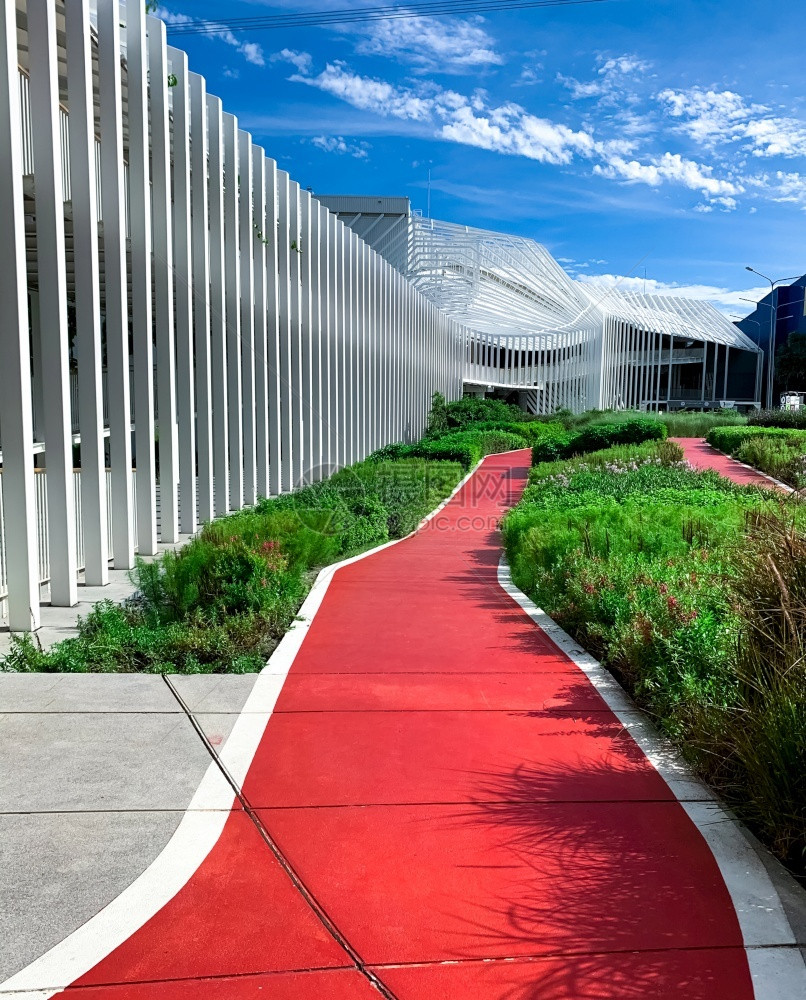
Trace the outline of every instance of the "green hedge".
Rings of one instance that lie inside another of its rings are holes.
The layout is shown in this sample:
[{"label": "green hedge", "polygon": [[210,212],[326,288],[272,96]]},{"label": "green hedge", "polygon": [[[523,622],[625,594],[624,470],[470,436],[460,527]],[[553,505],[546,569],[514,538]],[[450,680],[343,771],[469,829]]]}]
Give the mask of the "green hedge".
[{"label": "green hedge", "polygon": [[373,453],[369,460],[373,462],[417,458],[460,463],[465,471],[469,471],[480,459],[489,454],[521,449],[528,446],[528,441],[523,435],[500,429],[494,424],[488,429],[477,429],[458,431],[431,438],[409,445],[399,443],[389,445]]},{"label": "green hedge", "polygon": [[755,437],[776,438],[793,441],[806,440],[806,431],[795,431],[782,428],[754,426],[717,427],[713,429],[706,435],[706,441],[714,447],[728,454],[732,454],[736,451],[748,440]]},{"label": "green hedge", "polygon": [[773,427],[806,430],[806,409],[799,410],[761,410],[751,415],[747,420],[750,425],[761,427]]},{"label": "green hedge", "polygon": [[561,460],[623,444],[638,444],[646,441],[666,439],[667,433],[665,425],[656,419],[639,417],[621,421],[591,425],[575,433],[566,431],[561,433],[554,434],[536,442],[532,450],[532,464]]}]

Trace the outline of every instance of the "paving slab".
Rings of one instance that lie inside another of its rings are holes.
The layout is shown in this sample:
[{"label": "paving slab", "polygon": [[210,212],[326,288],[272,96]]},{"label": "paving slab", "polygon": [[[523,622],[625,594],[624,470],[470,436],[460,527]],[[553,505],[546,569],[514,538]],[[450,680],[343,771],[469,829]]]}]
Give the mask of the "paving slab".
[{"label": "paving slab", "polygon": [[743,995],[748,988],[746,973],[741,970],[741,949],[730,948],[595,955],[585,954],[552,959],[471,962],[375,969],[400,1000],[433,1000],[437,998],[471,997],[475,1000],[609,1000],[614,996],[624,1000],[706,1000]]},{"label": "paving slab", "polygon": [[32,712],[43,713],[53,712],[70,713],[87,712],[179,713],[182,709],[161,676],[137,674],[99,674],[85,673],[67,674],[45,673],[0,673],[0,713]]},{"label": "paving slab", "polygon": [[69,935],[129,886],[148,866],[172,836],[182,817],[182,810],[163,812],[135,811],[111,812],[57,812],[0,814],[0,982],[21,969]]},{"label": "paving slab", "polygon": [[335,968],[350,964],[342,950],[304,900],[260,836],[254,824],[243,812],[232,812],[219,839],[192,879],[135,934],[74,984],[80,987],[163,979],[189,979],[272,972]]},{"label": "paving slab", "polygon": [[667,786],[613,714],[600,712],[568,714],[515,711],[491,712],[409,712],[284,713],[272,716],[243,788],[249,801],[254,807],[349,805],[384,803],[468,802],[513,799],[535,801],[660,800],[673,798]]},{"label": "paving slab", "polygon": [[206,1000],[378,1000],[379,994],[366,977],[353,969],[335,969],[292,973],[281,973],[167,981],[87,988],[72,988],[61,994],[64,1000],[198,1000],[202,997]]},{"label": "paving slab", "polygon": [[46,812],[144,809],[148,810],[185,809],[212,760],[187,717],[182,713],[27,713],[0,715],[0,745],[4,747],[5,761],[0,776],[0,801],[2,812]]},{"label": "paving slab", "polygon": [[267,810],[260,815],[287,858],[368,964],[399,964],[524,956],[702,948],[739,948],[743,938],[728,892],[706,842],[677,803],[555,803],[501,802],[458,806],[422,805]]},{"label": "paving slab", "polygon": [[191,712],[237,713],[243,710],[246,702],[257,680],[258,674],[228,675],[217,674],[197,675],[170,674],[168,679]]}]

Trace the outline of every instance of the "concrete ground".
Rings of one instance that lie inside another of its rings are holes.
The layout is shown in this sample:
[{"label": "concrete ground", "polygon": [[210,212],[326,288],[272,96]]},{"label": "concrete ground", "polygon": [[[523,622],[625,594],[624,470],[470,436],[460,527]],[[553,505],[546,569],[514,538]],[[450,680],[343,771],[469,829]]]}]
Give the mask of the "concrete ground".
[{"label": "concrete ground", "polygon": [[[170,840],[211,762],[210,753],[170,687],[161,677],[132,675],[0,674],[0,744],[3,760],[0,776],[0,983],[66,937],[118,895],[144,871]],[[192,713],[197,713],[214,745],[221,748],[257,677],[253,676],[176,676],[170,679]]]}]

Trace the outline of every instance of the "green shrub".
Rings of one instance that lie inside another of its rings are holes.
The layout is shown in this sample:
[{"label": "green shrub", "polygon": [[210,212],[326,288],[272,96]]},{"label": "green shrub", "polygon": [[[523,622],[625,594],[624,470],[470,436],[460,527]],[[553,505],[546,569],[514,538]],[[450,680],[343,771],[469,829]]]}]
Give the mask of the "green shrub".
[{"label": "green shrub", "polygon": [[663,440],[667,433],[665,426],[655,418],[633,417],[625,420],[591,425],[575,432],[565,431],[537,441],[533,446],[532,457],[533,464],[555,461],[608,448],[620,444],[635,444],[651,440]]},{"label": "green shrub", "polygon": [[665,424],[669,436],[676,437],[705,437],[713,428],[723,426],[737,426],[744,425],[748,422],[746,417],[734,410],[717,410],[703,412],[687,411],[660,412],[655,415]]},{"label": "green shrub", "polygon": [[790,410],[768,409],[757,411],[749,416],[748,423],[753,426],[798,429],[806,430],[806,409]]},{"label": "green shrub", "polygon": [[777,479],[787,483],[798,490],[806,486],[806,430],[800,430],[754,425],[741,428],[716,428],[708,434],[707,441],[715,447]]},{"label": "green shrub", "polygon": [[503,400],[471,397],[464,398],[447,404],[447,426],[449,430],[457,429],[462,430],[480,422],[513,423],[527,422],[535,418],[524,412],[519,406],[507,403]]},{"label": "green shrub", "polygon": [[706,436],[706,441],[714,447],[728,454],[732,454],[743,443],[753,437],[761,435],[784,437],[790,432],[784,430],[770,429],[753,426],[731,426],[713,428]]},{"label": "green shrub", "polygon": [[290,494],[262,500],[254,508],[229,515],[205,526],[198,536],[177,552],[167,552],[152,563],[138,560],[133,576],[139,592],[123,605],[101,602],[78,624],[78,635],[41,652],[29,638],[17,638],[1,668],[8,670],[71,671],[240,672],[258,670],[293,620],[306,592],[313,569],[409,532],[453,489],[463,472],[457,463],[408,458],[392,461],[366,462],[341,470],[328,480]]},{"label": "green shrub", "polygon": [[432,403],[428,418],[427,427],[427,435],[437,435],[445,433],[449,429],[448,418],[448,413],[445,396],[438,392],[434,392],[432,398]]},{"label": "green shrub", "polygon": [[802,873],[806,866],[806,619],[806,506],[765,491],[735,485],[711,472],[698,472],[679,460],[680,449],[671,441],[616,447],[563,462],[534,466],[521,502],[503,519],[504,540],[515,583],[614,672],[702,773],[786,862]]}]

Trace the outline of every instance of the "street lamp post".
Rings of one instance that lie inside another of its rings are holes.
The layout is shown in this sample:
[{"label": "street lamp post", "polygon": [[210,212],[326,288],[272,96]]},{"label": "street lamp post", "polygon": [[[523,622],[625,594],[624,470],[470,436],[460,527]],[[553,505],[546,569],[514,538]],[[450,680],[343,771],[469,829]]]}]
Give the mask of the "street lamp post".
[{"label": "street lamp post", "polygon": [[772,409],[774,373],[774,357],[775,337],[777,330],[777,307],[776,286],[784,282],[794,280],[799,276],[773,280],[750,266],[746,266],[746,270],[755,274],[771,284],[770,328],[768,350],[767,397],[767,407]]}]

